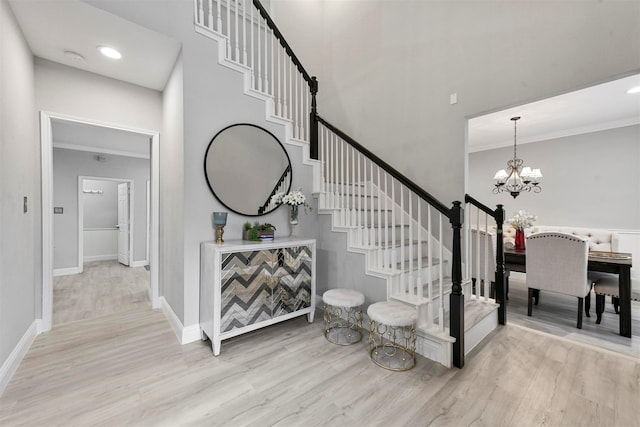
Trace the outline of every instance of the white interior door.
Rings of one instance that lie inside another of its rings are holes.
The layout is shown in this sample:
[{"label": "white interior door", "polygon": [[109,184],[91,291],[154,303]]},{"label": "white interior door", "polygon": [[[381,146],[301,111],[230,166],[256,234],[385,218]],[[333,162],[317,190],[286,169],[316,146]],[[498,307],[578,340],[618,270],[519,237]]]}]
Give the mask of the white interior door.
[{"label": "white interior door", "polygon": [[129,266],[129,230],[130,226],[129,221],[129,198],[130,190],[129,183],[120,183],[118,186],[118,222],[117,226],[118,230],[118,261],[122,264]]}]

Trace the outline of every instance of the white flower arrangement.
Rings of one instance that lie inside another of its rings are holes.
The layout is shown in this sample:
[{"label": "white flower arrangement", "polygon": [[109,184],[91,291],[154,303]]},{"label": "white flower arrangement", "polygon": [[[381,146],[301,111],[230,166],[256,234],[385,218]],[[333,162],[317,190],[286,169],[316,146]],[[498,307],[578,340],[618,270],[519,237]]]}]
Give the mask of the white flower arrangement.
[{"label": "white flower arrangement", "polygon": [[536,219],[537,221],[537,216],[529,214],[529,213],[523,210],[519,210],[514,216],[507,221],[507,222],[517,230],[523,230],[526,228],[531,227]]},{"label": "white flower arrangement", "polygon": [[303,206],[305,210],[305,213],[312,209],[310,205],[306,202],[306,197],[302,194],[301,189],[298,189],[285,194],[284,192],[278,193],[272,196],[271,201],[272,203],[277,204],[283,203],[293,207]]}]

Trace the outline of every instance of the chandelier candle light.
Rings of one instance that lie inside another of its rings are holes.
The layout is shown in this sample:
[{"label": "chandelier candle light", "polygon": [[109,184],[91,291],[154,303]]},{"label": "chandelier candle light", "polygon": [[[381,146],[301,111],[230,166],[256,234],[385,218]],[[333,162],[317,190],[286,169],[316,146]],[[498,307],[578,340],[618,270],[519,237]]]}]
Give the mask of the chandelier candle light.
[{"label": "chandelier candle light", "polygon": [[285,194],[284,192],[275,194],[272,198],[270,203],[278,204],[282,203],[288,205],[290,209],[290,214],[291,236],[295,236],[295,227],[298,223],[299,206],[303,206],[305,210],[305,213],[312,209],[306,200],[304,194],[302,194],[301,189],[296,190]]},{"label": "chandelier candle light", "polygon": [[508,192],[512,195],[514,199],[523,191],[532,191],[536,193],[542,192],[539,183],[539,179],[543,177],[540,169],[528,167],[522,167],[523,163],[522,159],[517,158],[516,151],[516,126],[517,122],[521,117],[517,116],[510,119],[514,122],[514,150],[513,159],[507,162],[508,170],[498,170],[493,178],[496,182],[492,193],[497,194],[501,192]]}]

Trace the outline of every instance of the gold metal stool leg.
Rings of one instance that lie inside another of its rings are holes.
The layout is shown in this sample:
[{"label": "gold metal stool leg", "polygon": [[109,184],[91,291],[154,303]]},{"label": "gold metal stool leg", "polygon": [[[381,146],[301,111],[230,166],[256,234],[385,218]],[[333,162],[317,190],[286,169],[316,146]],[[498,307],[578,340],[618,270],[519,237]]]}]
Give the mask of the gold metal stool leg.
[{"label": "gold metal stool leg", "polygon": [[344,307],[334,306],[324,303],[324,320],[325,338],[332,343],[339,345],[350,345],[361,341],[362,337],[362,331],[363,311],[355,307]]},{"label": "gold metal stool leg", "polygon": [[374,363],[383,368],[394,371],[404,371],[412,369],[415,365],[416,361],[415,355],[416,347],[416,334],[415,325],[400,326],[395,327],[376,322],[377,321],[370,321],[369,346],[370,358]]}]

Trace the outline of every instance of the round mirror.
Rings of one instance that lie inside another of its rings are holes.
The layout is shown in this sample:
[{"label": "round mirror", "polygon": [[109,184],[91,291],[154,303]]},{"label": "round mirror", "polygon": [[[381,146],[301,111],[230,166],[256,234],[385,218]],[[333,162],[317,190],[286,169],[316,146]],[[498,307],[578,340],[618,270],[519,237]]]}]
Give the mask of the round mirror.
[{"label": "round mirror", "polygon": [[211,141],[206,151],[204,165],[206,179],[209,187],[216,198],[229,210],[246,216],[257,216],[267,214],[280,206],[270,203],[271,196],[279,192],[289,192],[292,178],[290,159],[285,149],[276,137],[266,130],[251,124],[234,124],[218,132]]}]

